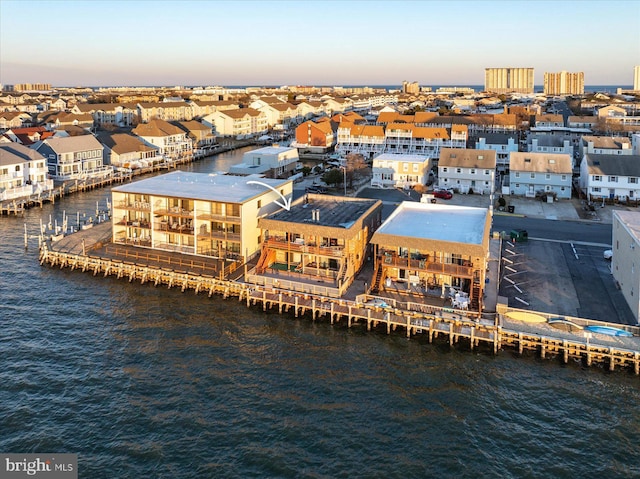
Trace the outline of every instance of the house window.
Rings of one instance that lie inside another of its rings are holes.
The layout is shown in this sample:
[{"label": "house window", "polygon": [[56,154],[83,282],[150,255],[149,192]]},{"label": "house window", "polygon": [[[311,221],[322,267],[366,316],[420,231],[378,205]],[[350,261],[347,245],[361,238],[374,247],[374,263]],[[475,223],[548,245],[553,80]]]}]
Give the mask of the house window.
[{"label": "house window", "polygon": [[461,173],[461,168],[457,168],[456,171],[456,173]]},{"label": "house window", "polygon": [[609,182],[613,183],[617,182],[617,177],[615,176],[609,176]]},{"label": "house window", "polygon": [[516,188],[518,188],[520,187],[520,184],[516,183],[515,187],[516,185]]},{"label": "house window", "polygon": [[633,184],[637,184],[638,182],[638,178],[636,177],[629,177],[628,179],[628,183]]},{"label": "house window", "polygon": [[416,173],[419,171],[419,166],[416,162],[416,164],[413,164],[413,172]]},{"label": "house window", "polygon": [[593,187],[592,190],[592,192],[600,192],[601,190],[601,188],[599,187]]},{"label": "house window", "polygon": [[561,179],[562,181],[566,181],[567,177],[567,175],[561,175]]},{"label": "house window", "polygon": [[602,176],[600,175],[593,175],[593,181],[602,181]]},{"label": "house window", "polygon": [[490,175],[490,170],[484,170],[484,174],[486,175]]},{"label": "house window", "polygon": [[257,202],[257,207],[258,209],[261,208],[262,204],[262,202],[263,201],[259,200]]},{"label": "house window", "polygon": [[442,169],[443,173],[447,173],[448,172],[448,168],[447,167],[443,167]]},{"label": "house window", "polygon": [[515,172],[514,175],[515,178],[520,178],[520,174],[519,172]]},{"label": "house window", "polygon": [[535,177],[535,173],[530,173],[530,178],[534,179]]},{"label": "house window", "polygon": [[475,169],[471,169],[470,173],[474,175],[476,174],[476,170]]},{"label": "house window", "polygon": [[551,179],[551,175],[547,173],[546,175],[545,173],[545,178],[546,180],[550,180]]},{"label": "house window", "polygon": [[409,168],[408,169],[408,165],[409,164],[405,163],[403,165],[403,172],[408,172]]}]

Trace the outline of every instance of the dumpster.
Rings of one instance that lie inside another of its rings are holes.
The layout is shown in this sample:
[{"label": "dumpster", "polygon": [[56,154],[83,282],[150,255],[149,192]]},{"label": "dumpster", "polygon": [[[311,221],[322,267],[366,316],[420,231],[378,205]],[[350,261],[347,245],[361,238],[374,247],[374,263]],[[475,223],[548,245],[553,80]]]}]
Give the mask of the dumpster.
[{"label": "dumpster", "polygon": [[510,235],[510,239],[515,242],[526,242],[528,239],[528,232],[525,230],[521,229],[517,229],[515,230],[511,230]]},{"label": "dumpster", "polygon": [[508,208],[508,212],[510,213],[514,213],[515,209],[515,206],[511,205],[509,205]]}]

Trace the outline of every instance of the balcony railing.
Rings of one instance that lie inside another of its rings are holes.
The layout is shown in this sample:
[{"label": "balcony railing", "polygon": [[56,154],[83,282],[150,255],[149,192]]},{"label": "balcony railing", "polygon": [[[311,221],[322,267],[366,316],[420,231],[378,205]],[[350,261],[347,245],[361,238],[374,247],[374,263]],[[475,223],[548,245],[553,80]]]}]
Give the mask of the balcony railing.
[{"label": "balcony railing", "polygon": [[446,263],[430,260],[428,256],[424,257],[413,255],[411,259],[393,254],[382,254],[377,257],[383,267],[392,267],[415,270],[419,270],[431,273],[445,274],[454,276],[471,278],[473,275],[473,265],[467,261],[463,261],[462,264],[450,263]]},{"label": "balcony railing", "polygon": [[167,208],[154,210],[154,215],[160,215],[173,216],[180,217],[193,218],[194,212],[193,210],[189,210],[183,209],[179,207],[173,207]]},{"label": "balcony railing", "polygon": [[274,249],[290,251],[323,256],[338,257],[343,257],[344,246],[339,246],[320,245],[312,244],[307,244],[300,242],[291,242],[284,239],[280,239],[276,237],[270,237],[265,242],[265,247]]}]

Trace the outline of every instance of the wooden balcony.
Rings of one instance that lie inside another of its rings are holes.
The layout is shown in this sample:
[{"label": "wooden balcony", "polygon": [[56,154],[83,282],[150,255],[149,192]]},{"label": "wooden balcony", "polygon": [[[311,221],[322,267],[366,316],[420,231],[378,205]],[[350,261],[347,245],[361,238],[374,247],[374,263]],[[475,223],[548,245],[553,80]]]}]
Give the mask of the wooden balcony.
[{"label": "wooden balcony", "polygon": [[220,222],[240,224],[241,222],[241,217],[239,216],[227,215],[208,213],[197,212],[196,214],[198,220],[212,221],[216,221]]},{"label": "wooden balcony", "polygon": [[292,242],[277,238],[272,237],[265,240],[265,247],[282,251],[297,252],[308,254],[339,258],[343,257],[344,247],[340,246],[333,246],[310,244],[306,244],[299,242]]},{"label": "wooden balcony", "polygon": [[430,261],[428,257],[416,258],[401,257],[394,254],[383,254],[378,256],[378,260],[383,267],[389,267],[407,269],[419,271],[423,271],[428,273],[443,274],[464,278],[473,278],[473,267],[470,262],[463,262],[463,264],[445,263],[434,261]]},{"label": "wooden balcony", "polygon": [[194,210],[188,210],[177,207],[174,207],[166,209],[158,209],[153,211],[156,216],[169,216],[178,217],[193,218],[194,214]]}]

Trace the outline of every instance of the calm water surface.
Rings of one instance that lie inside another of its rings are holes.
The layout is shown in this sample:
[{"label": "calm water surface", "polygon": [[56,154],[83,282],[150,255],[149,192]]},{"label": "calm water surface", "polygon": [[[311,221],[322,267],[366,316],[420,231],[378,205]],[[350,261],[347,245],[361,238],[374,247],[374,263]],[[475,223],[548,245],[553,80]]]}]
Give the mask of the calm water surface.
[{"label": "calm water surface", "polygon": [[[109,190],[99,190],[69,197],[18,217],[0,217],[0,452],[67,452],[79,454],[79,475],[83,478],[205,478],[209,477],[410,478],[442,477],[469,478],[627,478],[640,477],[640,380],[632,374],[560,365],[558,361],[516,357],[505,350],[498,357],[414,339],[319,321],[247,309],[241,302],[84,273],[39,266],[35,238],[24,251],[24,223],[35,236],[40,219],[94,212],[96,201],[104,204]],[[240,151],[188,166],[191,171],[216,172],[240,161]]]}]

